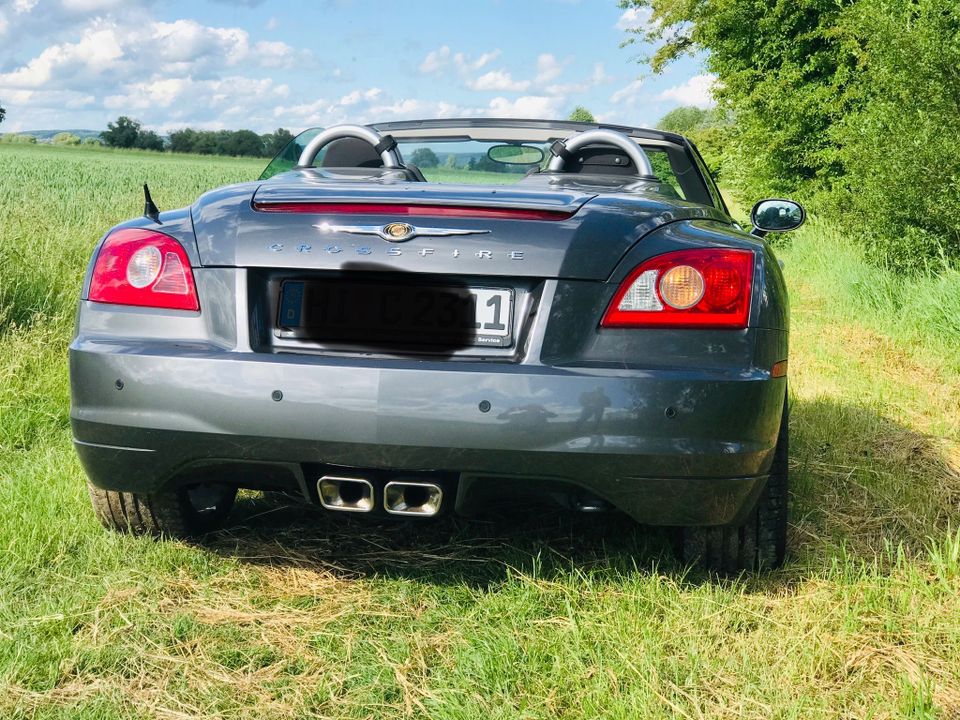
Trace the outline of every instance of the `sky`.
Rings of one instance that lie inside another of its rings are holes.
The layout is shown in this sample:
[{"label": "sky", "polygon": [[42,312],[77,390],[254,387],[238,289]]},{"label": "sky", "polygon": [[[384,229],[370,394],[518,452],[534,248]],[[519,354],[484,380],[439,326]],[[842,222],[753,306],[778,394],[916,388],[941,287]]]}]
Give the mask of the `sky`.
[{"label": "sky", "polygon": [[104,129],[107,122],[125,114],[162,133],[185,127],[204,129],[298,130],[335,124],[443,117],[565,118],[577,104],[589,108],[600,121],[650,127],[669,110],[680,105],[709,106],[711,79],[698,58],[684,58],[657,77],[636,60],[650,49],[639,45],[620,47],[629,29],[649,21],[646,12],[620,9],[616,0],[408,0],[401,2],[369,0],[0,0],[0,105],[8,110],[0,132],[51,129]]}]

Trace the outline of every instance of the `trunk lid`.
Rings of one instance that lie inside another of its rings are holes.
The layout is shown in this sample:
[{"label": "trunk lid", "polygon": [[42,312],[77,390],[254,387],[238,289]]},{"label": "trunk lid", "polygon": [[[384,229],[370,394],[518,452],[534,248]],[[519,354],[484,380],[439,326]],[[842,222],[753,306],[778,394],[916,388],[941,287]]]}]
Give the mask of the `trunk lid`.
[{"label": "trunk lid", "polygon": [[[606,280],[622,256],[644,234],[663,222],[678,218],[678,207],[656,197],[605,195],[569,187],[554,189],[511,186],[474,186],[425,183],[339,182],[302,175],[224,188],[202,197],[192,210],[202,265],[327,270],[371,269],[415,273]],[[370,233],[393,223],[412,225],[419,234],[401,242]]]}]

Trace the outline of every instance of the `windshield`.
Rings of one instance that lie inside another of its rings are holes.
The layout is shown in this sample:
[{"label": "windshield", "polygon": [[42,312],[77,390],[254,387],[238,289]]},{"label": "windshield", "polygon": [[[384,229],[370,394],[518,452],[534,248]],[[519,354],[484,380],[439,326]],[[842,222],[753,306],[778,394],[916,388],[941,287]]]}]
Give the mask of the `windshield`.
[{"label": "windshield", "polygon": [[[531,172],[545,171],[551,157],[550,148],[555,136],[532,137],[521,132],[502,140],[475,139],[459,133],[446,137],[425,137],[423,132],[407,138],[399,132],[393,132],[403,165],[416,167],[427,182],[450,184],[493,185],[510,185],[518,182]],[[710,205],[714,204],[687,151],[677,144],[641,140],[639,144],[647,155],[660,182],[682,198]],[[303,150],[322,129],[315,128],[303,132],[272,160],[260,177],[266,179],[295,168]],[[324,147],[312,163],[316,167],[331,167]]]}]

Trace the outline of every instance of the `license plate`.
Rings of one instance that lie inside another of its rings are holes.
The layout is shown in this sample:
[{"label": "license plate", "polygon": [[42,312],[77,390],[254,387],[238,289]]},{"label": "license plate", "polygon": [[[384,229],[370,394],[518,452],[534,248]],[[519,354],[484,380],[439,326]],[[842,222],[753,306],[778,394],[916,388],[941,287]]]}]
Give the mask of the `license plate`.
[{"label": "license plate", "polygon": [[417,345],[478,346],[507,347],[511,345],[514,292],[510,289],[458,286],[390,285],[336,280],[307,282],[289,280],[282,284],[278,325],[284,335],[326,341],[358,342],[362,344],[386,342]]}]

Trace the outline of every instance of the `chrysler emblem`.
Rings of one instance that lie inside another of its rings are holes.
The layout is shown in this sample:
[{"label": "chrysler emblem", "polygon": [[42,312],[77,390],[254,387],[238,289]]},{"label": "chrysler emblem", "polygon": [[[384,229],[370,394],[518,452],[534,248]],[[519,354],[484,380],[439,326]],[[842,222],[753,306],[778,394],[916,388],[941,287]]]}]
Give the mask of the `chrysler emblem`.
[{"label": "chrysler emblem", "polygon": [[418,227],[402,222],[392,222],[382,226],[374,225],[334,225],[324,222],[313,226],[321,232],[326,233],[339,232],[364,235],[376,235],[389,242],[404,242],[418,236],[430,236],[434,237],[457,236],[476,234],[488,234],[491,230]]},{"label": "chrysler emblem", "polygon": [[402,242],[407,240],[414,236],[415,232],[415,228],[407,223],[398,222],[394,222],[386,225],[382,228],[383,232],[382,236],[386,240],[394,242]]}]

